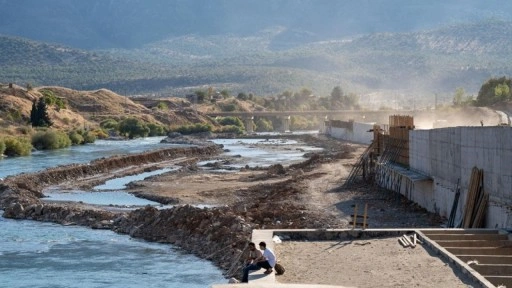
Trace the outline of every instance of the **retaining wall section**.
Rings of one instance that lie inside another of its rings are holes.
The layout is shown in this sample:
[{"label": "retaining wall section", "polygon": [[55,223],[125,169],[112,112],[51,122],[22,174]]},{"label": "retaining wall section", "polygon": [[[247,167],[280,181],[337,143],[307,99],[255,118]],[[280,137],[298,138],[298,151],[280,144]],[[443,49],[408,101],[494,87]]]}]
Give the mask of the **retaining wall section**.
[{"label": "retaining wall section", "polygon": [[352,122],[352,129],[348,128],[329,127],[327,130],[329,135],[334,138],[352,142],[364,144],[370,144],[373,140],[373,132],[368,131],[374,128],[374,123],[368,123]]},{"label": "retaining wall section", "polygon": [[452,208],[457,182],[460,178],[461,194],[459,200],[455,224],[459,222],[464,210],[472,168],[476,166],[484,171],[484,190],[490,194],[486,222],[486,228],[504,228],[512,226],[512,128],[499,126],[493,127],[456,127],[427,130],[418,130],[410,131],[409,137],[410,149],[410,168],[431,176],[433,180],[431,184],[425,183],[415,186],[409,198],[429,210],[448,217]]}]

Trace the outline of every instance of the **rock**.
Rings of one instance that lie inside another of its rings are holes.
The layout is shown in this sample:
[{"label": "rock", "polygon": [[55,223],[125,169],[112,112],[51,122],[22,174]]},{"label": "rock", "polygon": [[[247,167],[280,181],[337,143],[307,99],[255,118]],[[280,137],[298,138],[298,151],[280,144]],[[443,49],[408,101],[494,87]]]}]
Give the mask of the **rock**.
[{"label": "rock", "polygon": [[233,284],[240,283],[240,281],[235,278],[234,279],[233,277],[229,279],[228,284]]},{"label": "rock", "polygon": [[26,216],[24,214],[25,210],[22,204],[21,204],[17,202],[16,203],[12,203],[4,212],[3,216],[6,218],[10,218],[19,219],[23,218]]}]

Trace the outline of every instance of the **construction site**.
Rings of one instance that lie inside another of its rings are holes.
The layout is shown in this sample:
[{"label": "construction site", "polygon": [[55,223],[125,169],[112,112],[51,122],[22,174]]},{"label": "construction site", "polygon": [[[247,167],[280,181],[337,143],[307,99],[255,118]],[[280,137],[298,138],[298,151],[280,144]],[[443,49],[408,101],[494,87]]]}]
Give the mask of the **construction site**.
[{"label": "construction site", "polygon": [[[512,151],[512,128],[502,125],[494,126],[452,127],[423,130],[415,130],[414,117],[394,115],[389,117],[389,126],[339,121],[328,124],[328,132],[335,137],[339,135],[347,136],[351,139],[367,139],[370,134],[372,138],[371,143],[353,168],[344,186],[356,185],[361,181],[374,182],[379,186],[400,194],[429,211],[447,218],[446,229],[415,230],[419,238],[433,248],[442,256],[457,264],[461,269],[472,275],[485,287],[512,287],[512,243],[509,236],[512,183],[511,167]],[[403,240],[403,245],[413,244]]]}]

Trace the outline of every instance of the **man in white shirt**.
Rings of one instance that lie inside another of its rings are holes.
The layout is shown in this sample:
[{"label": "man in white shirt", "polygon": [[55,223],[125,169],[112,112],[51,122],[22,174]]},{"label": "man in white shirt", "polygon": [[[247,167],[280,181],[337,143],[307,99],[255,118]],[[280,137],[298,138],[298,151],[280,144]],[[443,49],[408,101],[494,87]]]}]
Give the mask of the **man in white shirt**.
[{"label": "man in white shirt", "polygon": [[260,267],[266,269],[265,274],[269,274],[273,272],[273,267],[275,266],[276,262],[276,257],[273,251],[266,247],[266,243],[264,242],[260,242],[259,245],[261,251],[262,249],[262,256],[258,259],[256,264]]}]

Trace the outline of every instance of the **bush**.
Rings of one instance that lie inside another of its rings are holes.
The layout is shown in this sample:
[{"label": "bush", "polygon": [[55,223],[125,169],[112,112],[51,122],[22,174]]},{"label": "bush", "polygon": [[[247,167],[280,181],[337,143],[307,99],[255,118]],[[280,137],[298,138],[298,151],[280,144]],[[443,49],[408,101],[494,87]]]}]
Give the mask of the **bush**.
[{"label": "bush", "polygon": [[77,145],[84,144],[84,138],[80,133],[76,131],[71,131],[68,136],[71,141],[72,145]]},{"label": "bush", "polygon": [[164,126],[152,123],[150,123],[146,126],[148,127],[150,131],[148,136],[164,136],[168,133],[167,132]]},{"label": "bush", "polygon": [[256,120],[255,124],[256,128],[255,131],[260,132],[269,132],[274,130],[273,127],[272,122],[263,118],[260,118]]},{"label": "bush", "polygon": [[43,95],[44,101],[46,104],[51,106],[54,105],[59,109],[63,109],[67,107],[66,106],[64,102],[61,98],[56,97],[53,91],[44,89],[45,90],[41,90],[41,94]]},{"label": "bush", "polygon": [[236,110],[237,106],[235,104],[231,103],[229,104],[227,104],[220,107],[223,112],[232,112]]},{"label": "bush", "polygon": [[[101,136],[94,132],[97,132],[95,131],[88,131],[82,134],[83,140],[84,138],[83,144],[94,143],[98,137],[100,137]],[[102,138],[107,138],[107,135],[104,135],[106,136]],[[98,131],[101,132],[103,131]]]},{"label": "bush", "polygon": [[[96,130],[89,131],[84,134],[84,139],[85,143],[92,143],[97,139],[105,139],[109,137],[109,135],[105,130],[99,129],[94,129]],[[93,140],[90,142],[88,141]]]},{"label": "bush", "polygon": [[219,133],[233,133],[238,135],[243,134],[244,134],[245,130],[244,130],[240,127],[233,125],[227,125],[221,127],[214,132]]},{"label": "bush", "polygon": [[118,122],[116,120],[112,119],[106,119],[100,123],[100,127],[106,130],[117,130],[118,128]]},{"label": "bush", "polygon": [[32,150],[32,146],[28,138],[19,138],[9,137],[5,139],[4,138],[5,148],[4,154],[10,156],[29,156]]},{"label": "bush", "polygon": [[0,155],[4,155],[4,153],[6,149],[6,145],[3,140],[0,140]]},{"label": "bush", "polygon": [[119,126],[118,129],[121,134],[126,136],[130,139],[136,138],[139,137],[147,137],[149,134],[150,130],[145,123],[135,118],[128,118],[119,122]]},{"label": "bush", "polygon": [[239,118],[230,116],[228,117],[224,117],[217,120],[218,123],[223,126],[231,125],[241,127],[239,128],[245,129],[243,122],[239,119]]},{"label": "bush", "polygon": [[164,102],[159,102],[156,107],[158,107],[156,108],[163,111],[167,111],[169,109],[167,104]]},{"label": "bush", "polygon": [[177,132],[186,135],[197,133],[206,132],[211,132],[213,127],[209,124],[197,123],[196,124],[180,126],[172,129],[169,131],[173,132]]},{"label": "bush", "polygon": [[50,129],[50,130],[38,132],[32,136],[32,144],[36,149],[45,150],[51,150],[63,148],[71,146],[72,142],[66,133],[59,131]]}]

